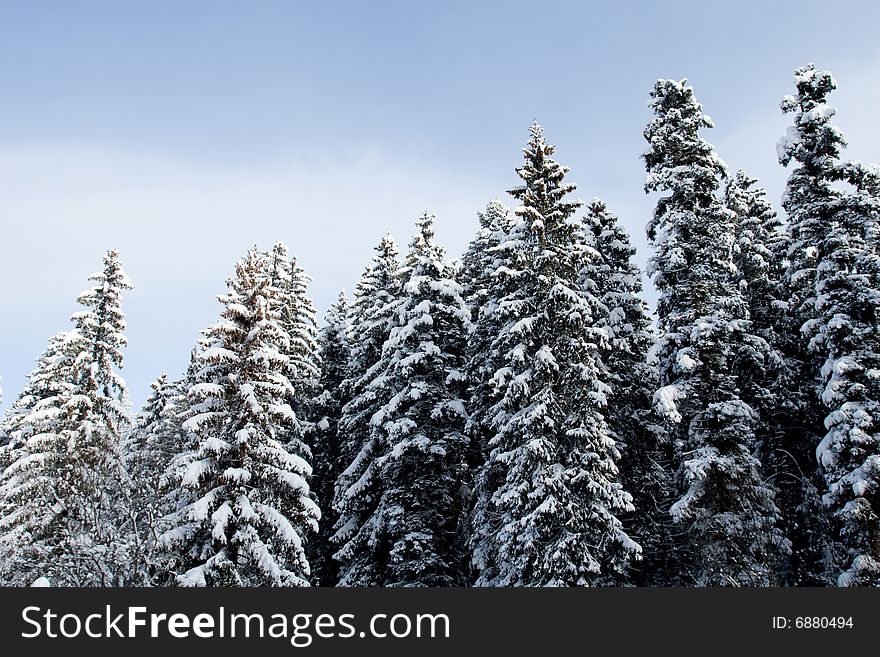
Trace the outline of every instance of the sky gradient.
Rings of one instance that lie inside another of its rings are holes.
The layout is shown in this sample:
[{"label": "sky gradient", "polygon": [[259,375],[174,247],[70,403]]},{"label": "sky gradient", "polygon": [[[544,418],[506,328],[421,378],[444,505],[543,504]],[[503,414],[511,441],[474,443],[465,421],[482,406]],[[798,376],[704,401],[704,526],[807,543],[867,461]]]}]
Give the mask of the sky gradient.
[{"label": "sky gradient", "polygon": [[163,370],[176,377],[183,370],[199,330],[216,320],[226,277],[247,247],[285,240],[315,281],[310,292],[322,314],[342,287],[351,290],[380,236],[389,229],[404,247],[423,208],[437,213],[437,238],[457,257],[476,228],[476,211],[514,185],[530,122],[538,119],[584,201],[601,195],[633,235],[641,264],[648,256],[643,230],[656,199],[643,194],[642,131],[649,118],[647,94],[657,77],[688,78],[717,128],[705,133],[733,171],[741,167],[762,180],[777,207],[787,173],[776,163],[775,144],[790,121],[777,109],[781,96],[793,92],[792,70],[809,62],[832,71],[841,88],[830,98],[839,109],[836,121],[851,144],[847,156],[880,161],[877,109],[880,104],[880,3],[872,2],[553,2],[165,2],[0,2],[0,374],[7,408],[53,332],[68,328],[76,297],[108,248],[116,247],[136,288],[124,298],[130,340],[124,371],[135,407],[143,401],[150,381]]}]

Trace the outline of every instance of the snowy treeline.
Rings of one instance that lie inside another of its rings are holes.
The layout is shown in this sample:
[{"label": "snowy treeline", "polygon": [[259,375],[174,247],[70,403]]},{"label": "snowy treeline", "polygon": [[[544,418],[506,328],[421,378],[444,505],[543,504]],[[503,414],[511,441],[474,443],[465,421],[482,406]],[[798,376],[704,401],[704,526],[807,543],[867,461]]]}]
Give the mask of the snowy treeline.
[{"label": "snowy treeline", "polygon": [[603,200],[583,204],[539,125],[532,125],[510,208],[495,199],[478,216],[479,228],[462,259],[452,261],[434,237],[434,216],[423,213],[403,257],[391,235],[383,236],[349,299],[342,293],[319,328],[307,289],[310,280],[284,244],[247,251],[228,280],[217,322],[203,331],[180,380],[159,376],[142,410],[132,417],[121,370],[126,342],[122,297],[131,285],[114,250],[78,301],[72,329],[54,335],[0,426],[0,580],[11,586],[47,579],[56,585],[229,586],[621,586],[880,585],[880,385],[880,169],[841,157],[844,141],[825,98],[836,88],[832,76],[809,65],[795,73],[795,93],[781,102],[792,123],[778,147],[779,162],[790,169],[780,217],[755,179],[742,171],[731,173],[702,132],[714,126],[685,81],[659,80],[651,91],[645,191],[658,199],[647,229],[653,248],[647,271],[660,295],[654,318],[645,304],[630,239]]}]

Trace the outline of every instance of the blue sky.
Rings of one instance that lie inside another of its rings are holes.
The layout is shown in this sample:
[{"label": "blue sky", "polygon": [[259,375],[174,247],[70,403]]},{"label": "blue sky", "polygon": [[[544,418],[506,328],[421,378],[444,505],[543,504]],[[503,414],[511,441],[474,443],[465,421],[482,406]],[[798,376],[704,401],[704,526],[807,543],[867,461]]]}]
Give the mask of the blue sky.
[{"label": "blue sky", "polygon": [[880,136],[875,119],[880,101],[880,4],[873,2],[413,2],[76,2],[0,2],[0,372],[7,407],[51,333],[68,327],[76,296],[108,247],[117,247],[136,288],[126,297],[130,341],[125,371],[135,405],[143,400],[149,381],[164,369],[176,376],[183,368],[198,331],[215,320],[225,279],[248,246],[285,240],[314,278],[311,293],[322,312],[343,286],[350,290],[382,233],[389,229],[405,245],[415,218],[426,207],[438,214],[438,237],[458,256],[476,227],[475,212],[517,182],[514,174],[531,120],[540,120],[583,199],[603,196],[633,234],[642,263],[647,256],[643,229],[655,200],[643,194],[642,129],[650,117],[645,100],[657,77],[688,78],[718,127],[706,134],[730,166],[758,175],[777,203],[786,174],[775,162],[775,143],[789,121],[778,110],[779,98],[792,90],[792,69],[810,62],[831,70],[841,86],[833,98],[853,158],[880,161]]}]

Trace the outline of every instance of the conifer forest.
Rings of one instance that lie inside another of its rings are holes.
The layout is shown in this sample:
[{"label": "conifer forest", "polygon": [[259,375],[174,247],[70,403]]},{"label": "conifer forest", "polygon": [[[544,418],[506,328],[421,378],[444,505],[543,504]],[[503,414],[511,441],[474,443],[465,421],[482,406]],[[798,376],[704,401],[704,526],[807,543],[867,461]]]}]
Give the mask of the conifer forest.
[{"label": "conifer forest", "polygon": [[[414,219],[412,235],[403,247],[378,225],[373,256],[352,288],[318,319],[296,251],[281,242],[252,247],[233,263],[212,324],[200,332],[187,363],[157,363],[152,392],[140,410],[129,402],[123,369],[126,335],[125,297],[132,285],[112,244],[82,293],[70,324],[48,339],[21,391],[6,389],[9,405],[0,425],[0,583],[9,586],[269,586],[378,587],[747,586],[880,586],[880,168],[844,158],[845,137],[834,124],[833,75],[811,65],[798,69],[780,105],[790,124],[776,151],[788,177],[779,214],[759,181],[745,171],[730,171],[706,135],[714,126],[686,80],[661,79],[646,91],[652,117],[644,129],[644,190],[656,207],[644,222],[651,248],[646,273],[636,263],[630,237],[604,200],[578,201],[571,171],[555,158],[551,125],[527,128],[521,162],[510,162],[510,189],[475,213],[474,236],[464,253],[451,256],[435,238],[435,217],[428,211]],[[649,308],[641,285],[645,273],[658,293],[656,308]],[[164,367],[185,373],[177,380],[159,372]]]}]

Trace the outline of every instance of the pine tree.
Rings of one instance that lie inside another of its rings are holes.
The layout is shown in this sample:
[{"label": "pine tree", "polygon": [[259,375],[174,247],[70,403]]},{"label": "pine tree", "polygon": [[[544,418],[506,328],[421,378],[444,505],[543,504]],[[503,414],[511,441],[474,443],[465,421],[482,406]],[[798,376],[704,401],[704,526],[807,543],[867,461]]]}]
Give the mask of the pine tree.
[{"label": "pine tree", "polygon": [[167,550],[160,540],[163,534],[179,522],[179,513],[191,505],[196,499],[191,487],[185,484],[192,463],[200,459],[201,436],[184,425],[190,414],[190,404],[189,391],[198,384],[197,375],[203,368],[202,358],[198,355],[205,349],[211,348],[211,342],[205,339],[204,332],[191,351],[188,365],[182,377],[168,384],[168,402],[161,410],[160,420],[157,425],[159,437],[155,443],[169,446],[169,453],[158,479],[158,498],[157,507],[153,512],[155,523],[151,538],[148,531],[147,574],[153,586],[178,586],[178,578],[175,570],[176,556],[173,551]]},{"label": "pine tree", "polygon": [[565,199],[575,187],[563,180],[568,170],[552,159],[554,147],[546,143],[541,126],[533,124],[528,145],[524,150],[525,165],[516,171],[524,184],[510,192],[522,204],[516,210],[516,223],[498,249],[499,261],[495,277],[509,279],[505,286],[511,291],[498,301],[493,323],[502,327],[490,349],[502,361],[492,377],[490,453],[478,479],[471,545],[479,575],[477,585],[558,586],[608,583],[619,576],[640,548],[625,533],[617,514],[633,511],[630,497],[620,486],[616,463],[619,455],[603,417],[608,389],[599,352],[607,346],[607,332],[596,324],[605,310],[596,297],[585,290],[580,279],[589,255],[583,224],[573,217],[581,203]]},{"label": "pine tree", "polygon": [[795,73],[799,97],[786,96],[780,104],[784,113],[794,112],[800,106],[795,123],[776,146],[781,165],[786,166],[794,159],[801,165],[791,171],[781,203],[788,216],[786,231],[789,242],[783,279],[784,313],[779,332],[789,373],[790,408],[783,447],[791,457],[801,485],[791,504],[796,531],[791,534],[793,546],[792,584],[819,585],[828,583],[831,531],[822,507],[821,496],[824,483],[815,459],[815,449],[824,433],[822,408],[819,399],[821,357],[810,349],[801,330],[816,323],[816,269],[819,248],[831,224],[830,213],[837,195],[832,183],[843,142],[842,136],[831,121],[825,97],[834,85],[830,75],[817,75],[815,69],[810,67]]},{"label": "pine tree", "polygon": [[462,490],[466,451],[464,395],[466,388],[463,372],[464,349],[469,328],[469,312],[441,247],[434,242],[433,215],[426,213],[417,221],[418,231],[411,244],[403,272],[405,279],[403,295],[382,353],[379,393],[382,406],[370,421],[379,456],[375,460],[379,499],[375,510],[360,531],[369,534],[365,557],[381,586],[433,586],[464,585],[464,542],[460,524],[464,510]]},{"label": "pine tree", "polygon": [[237,265],[227,293],[219,298],[223,306],[220,321],[208,330],[194,354],[194,384],[188,389],[185,429],[194,433],[198,441],[197,454],[190,462],[181,484],[190,492],[190,503],[167,518],[172,527],[159,538],[166,568],[176,575],[177,584],[188,586],[306,586],[310,571],[304,550],[305,537],[316,530],[320,512],[312,500],[307,479],[311,474],[308,449],[302,440],[303,430],[288,401],[296,394],[287,374],[290,370],[289,357],[277,347],[289,345],[279,303],[273,298],[278,292],[265,272],[265,256],[253,248]]},{"label": "pine tree", "polygon": [[164,531],[163,518],[175,510],[174,495],[169,496],[170,488],[178,485],[180,481],[168,482],[166,473],[172,460],[186,442],[186,437],[178,417],[184,400],[185,388],[180,381],[169,381],[166,374],[162,373],[160,377],[151,384],[151,391],[126,440],[124,449],[125,465],[130,477],[131,484],[129,512],[131,516],[131,524],[135,531],[133,542],[136,548],[137,573],[143,585],[150,583],[155,573],[154,557],[158,536]]},{"label": "pine tree", "polygon": [[494,272],[493,264],[497,257],[495,250],[512,225],[512,213],[500,200],[494,199],[487,204],[486,210],[478,213],[479,230],[469,244],[461,262],[461,270],[458,277],[462,285],[466,301],[476,314],[488,299],[489,289]]},{"label": "pine tree", "polygon": [[515,217],[500,200],[490,200],[484,212],[478,213],[479,228],[463,256],[459,276],[465,299],[471,311],[472,327],[466,350],[466,375],[471,388],[469,395],[467,433],[470,439],[468,463],[472,470],[476,470],[484,463],[489,452],[488,442],[492,434],[488,414],[494,387],[491,379],[499,365],[500,356],[491,350],[492,343],[501,329],[498,319],[498,301],[508,293],[509,277],[496,275],[498,266],[504,264],[498,249],[513,226]]},{"label": "pine tree", "polygon": [[[726,184],[724,205],[735,214],[734,264],[739,275],[739,288],[748,309],[753,333],[765,340],[769,348],[762,358],[756,359],[749,371],[740,372],[742,397],[761,415],[761,422],[756,428],[757,452],[764,468],[765,476],[774,482],[780,514],[780,529],[793,547],[787,555],[782,555],[777,568],[779,581],[793,584],[810,582],[803,565],[816,561],[813,533],[820,513],[814,478],[805,477],[803,472],[813,470],[811,456],[808,462],[794,458],[795,454],[805,455],[800,428],[793,425],[792,419],[800,420],[798,391],[802,384],[797,378],[799,367],[790,350],[786,312],[787,298],[783,281],[790,240],[783,224],[772,207],[763,188],[757,187],[758,181],[740,170]],[[800,339],[793,342],[799,348]]]},{"label": "pine tree", "polygon": [[74,355],[67,346],[70,332],[60,332],[50,337],[46,349],[36,362],[36,367],[28,376],[24,388],[5,414],[3,423],[8,442],[4,445],[0,454],[0,472],[9,466],[12,451],[23,444],[32,434],[34,428],[28,421],[32,412],[43,400],[58,395],[66,386],[63,374],[64,369],[70,367]]},{"label": "pine tree", "polygon": [[103,270],[89,277],[95,283],[76,300],[86,309],[72,315],[73,330],[54,337],[13,410],[9,463],[0,480],[0,494],[3,516],[0,520],[0,547],[9,584],[28,585],[39,577],[48,577],[55,585],[118,585],[133,581],[130,532],[125,514],[127,479],[122,467],[121,448],[128,421],[125,382],[116,370],[122,367],[126,325],[121,307],[121,292],[132,288],[114,249],[105,254]]},{"label": "pine tree", "polygon": [[746,302],[754,331],[772,343],[776,340],[775,333],[780,310],[782,293],[781,286],[788,240],[783,231],[783,223],[772,207],[765,189],[756,186],[758,181],[740,169],[726,184],[724,200],[725,206],[735,214],[734,264],[740,277],[739,287]]},{"label": "pine tree", "polygon": [[880,219],[880,174],[875,167],[839,160],[846,141],[831,120],[837,111],[826,103],[827,95],[837,87],[831,75],[810,65],[795,72],[796,95],[783,98],[782,111],[794,114],[794,124],[777,148],[783,166],[794,160],[799,165],[790,173],[783,204],[789,215],[792,244],[787,282],[795,325],[809,342],[801,350],[804,369],[812,375],[803,389],[803,407],[819,398],[827,431],[815,451],[828,488],[822,502],[832,511],[834,538],[837,545],[828,564],[829,578],[841,586],[880,585],[880,439],[877,428],[880,417],[880,337],[880,261],[877,238]]},{"label": "pine tree", "polygon": [[[60,332],[49,339],[47,348],[37,360],[35,369],[29,374],[24,388],[8,410],[4,419],[5,442],[0,449],[0,473],[4,473],[0,481],[0,518],[11,518],[19,503],[14,494],[15,479],[6,480],[7,468],[29,453],[26,445],[29,439],[41,432],[41,426],[48,423],[38,421],[44,410],[55,416],[53,405],[57,404],[62,394],[68,394],[70,387],[65,375],[71,366],[75,355],[69,347],[71,332]],[[16,583],[16,574],[24,566],[16,560],[17,538],[10,525],[0,524],[0,554],[7,558],[0,559],[0,581],[7,584]],[[28,574],[17,582],[29,585]]]},{"label": "pine tree", "polygon": [[355,288],[351,314],[352,348],[348,379],[343,383],[343,392],[350,400],[343,407],[339,425],[340,450],[344,467],[335,484],[333,506],[338,516],[331,541],[340,548],[334,556],[340,563],[339,584],[343,586],[375,586],[379,581],[366,547],[371,537],[363,530],[365,522],[374,512],[379,498],[375,478],[375,460],[379,455],[379,447],[369,421],[380,408],[382,398],[379,392],[385,381],[382,368],[382,348],[389,335],[392,320],[401,301],[401,279],[398,247],[391,236],[386,234],[375,248],[376,253]]},{"label": "pine tree", "polygon": [[[6,451],[6,446],[9,441],[9,437],[8,437],[5,417],[0,423],[0,472],[4,471],[7,465],[4,460]],[[0,386],[0,404],[2,404],[3,396],[3,390]],[[2,381],[2,377],[0,377],[0,381]],[[2,574],[0,574],[0,578],[2,578]]]},{"label": "pine tree", "polygon": [[321,367],[317,341],[318,335],[315,306],[306,293],[311,280],[283,242],[277,242],[269,253],[265,254],[265,269],[270,277],[271,285],[277,289],[272,302],[277,304],[283,328],[289,339],[282,352],[287,356],[289,369],[287,374],[295,393],[289,401],[306,433],[310,434],[314,429],[314,399],[320,392]]},{"label": "pine tree", "polygon": [[[738,288],[747,309],[752,333],[764,341],[767,347],[749,371],[739,371],[742,397],[762,415],[759,441],[762,453],[775,441],[781,429],[778,417],[785,405],[779,398],[785,392],[780,382],[789,380],[784,364],[784,356],[779,347],[781,341],[777,332],[781,322],[783,302],[782,279],[785,253],[789,243],[782,231],[782,224],[768,200],[764,189],[755,187],[758,181],[739,170],[725,187],[724,206],[733,213],[734,229],[733,262],[738,278]],[[746,362],[740,361],[741,368]]]},{"label": "pine tree", "polygon": [[319,335],[319,344],[322,366],[321,386],[323,390],[315,402],[318,420],[312,448],[314,463],[315,494],[323,515],[319,534],[313,543],[309,559],[313,569],[315,583],[324,586],[334,586],[338,580],[338,563],[331,557],[335,550],[330,540],[339,517],[332,508],[335,483],[345,466],[341,450],[339,424],[343,407],[346,402],[344,383],[349,376],[351,349],[349,330],[349,304],[344,290],[325,315],[325,324]]},{"label": "pine tree", "polygon": [[755,409],[742,399],[738,374],[744,362],[752,363],[769,350],[765,341],[752,333],[748,310],[737,285],[739,276],[733,263],[735,217],[717,197],[727,170],[712,146],[699,135],[700,129],[714,127],[685,81],[658,80],[651,93],[651,106],[655,115],[644,132],[650,146],[644,157],[648,174],[645,191],[669,192],[659,199],[647,233],[656,248],[648,266],[660,295],[658,313],[661,336],[657,351],[661,386],[654,395],[657,406],[666,418],[676,451],[678,499],[670,509],[673,519],[683,527],[685,541],[680,550],[682,582],[700,585],[768,585],[772,580],[772,569],[783,540],[777,528],[778,517],[773,488],[762,478],[762,465],[756,456],[755,429],[760,419]]},{"label": "pine tree", "polygon": [[829,413],[825,420],[827,432],[816,449],[828,488],[822,502],[833,511],[834,529],[843,551],[836,552],[831,574],[841,586],[880,586],[880,325],[880,260],[877,243],[871,244],[865,234],[876,234],[880,208],[880,198],[867,198],[860,190],[842,199],[834,228],[827,237],[817,269],[817,308],[821,314],[811,346],[826,357],[821,370],[824,387],[821,398]]},{"label": "pine tree", "polygon": [[623,487],[632,493],[635,510],[623,517],[627,532],[643,547],[643,560],[632,567],[631,581],[638,585],[662,585],[668,580],[672,566],[669,561],[671,543],[668,507],[671,494],[671,450],[660,422],[653,411],[652,396],[657,385],[655,368],[648,362],[648,355],[655,341],[649,309],[641,298],[642,286],[640,269],[631,261],[635,253],[629,236],[602,200],[597,198],[587,205],[584,221],[589,246],[593,251],[584,275],[585,290],[599,298],[606,311],[596,323],[607,330],[609,339],[603,358],[611,391],[607,414],[610,435],[621,450],[620,470]]}]

